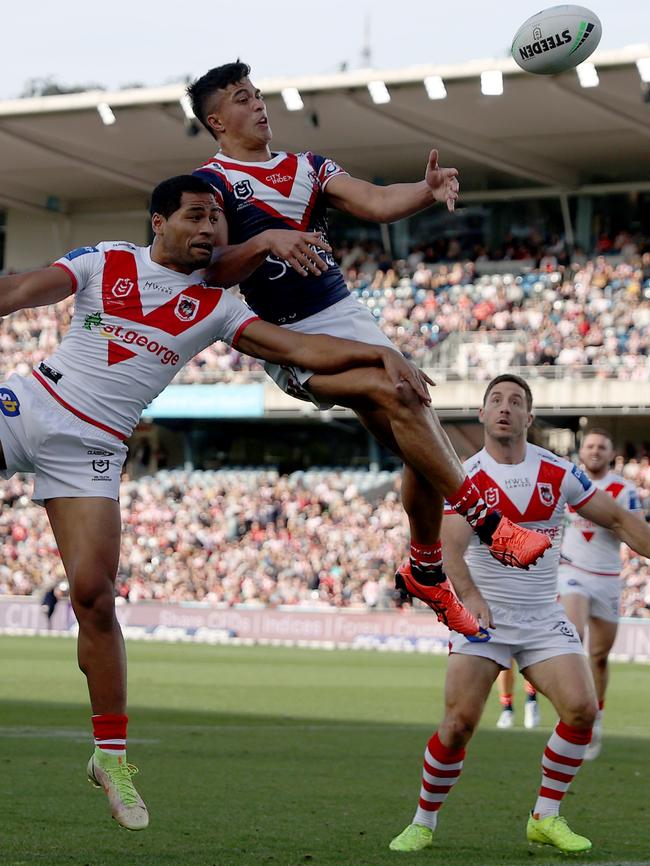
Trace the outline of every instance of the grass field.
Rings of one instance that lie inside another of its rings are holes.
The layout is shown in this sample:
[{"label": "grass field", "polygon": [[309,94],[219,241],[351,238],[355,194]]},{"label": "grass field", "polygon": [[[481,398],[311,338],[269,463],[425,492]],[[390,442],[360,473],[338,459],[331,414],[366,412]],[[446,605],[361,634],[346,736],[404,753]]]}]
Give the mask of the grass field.
[{"label": "grass field", "polygon": [[[76,666],[73,640],[1,637],[0,642],[0,789],[1,793],[0,862],[3,866],[376,866],[399,863],[480,866],[561,863],[564,859],[547,849],[528,849],[523,831],[538,788],[540,755],[554,717],[549,705],[542,703],[542,730],[495,731],[498,704],[494,698],[471,745],[462,778],[444,808],[434,848],[413,856],[388,852],[388,841],[410,821],[417,799],[422,750],[440,714],[445,660],[437,657],[404,654],[130,643],[130,759],[141,767],[136,781],[153,817],[148,831],[130,835],[110,820],[105,796],[85,782],[85,764],[91,752],[85,683]],[[615,665],[606,720],[606,742],[600,759],[584,766],[564,804],[563,812],[576,829],[593,839],[594,850],[582,860],[594,864],[650,863],[650,689],[650,667]]]}]

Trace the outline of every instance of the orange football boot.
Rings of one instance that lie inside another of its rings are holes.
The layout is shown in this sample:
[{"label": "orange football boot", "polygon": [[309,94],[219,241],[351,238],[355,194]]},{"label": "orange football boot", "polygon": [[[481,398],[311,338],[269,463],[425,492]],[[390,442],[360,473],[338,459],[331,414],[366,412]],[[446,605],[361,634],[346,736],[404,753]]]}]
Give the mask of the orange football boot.
[{"label": "orange football boot", "polygon": [[536,563],[552,545],[550,539],[544,534],[524,527],[514,523],[506,517],[502,517],[493,534],[491,543],[488,548],[491,555],[503,565],[525,569]]}]

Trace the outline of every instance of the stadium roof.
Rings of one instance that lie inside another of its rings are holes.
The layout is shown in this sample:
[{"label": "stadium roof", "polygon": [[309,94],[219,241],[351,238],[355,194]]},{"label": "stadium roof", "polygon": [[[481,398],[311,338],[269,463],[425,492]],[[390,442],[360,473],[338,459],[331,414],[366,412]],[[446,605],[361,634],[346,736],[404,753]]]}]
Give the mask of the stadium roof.
[{"label": "stadium roof", "polygon": [[[599,85],[583,88],[574,70],[557,76],[535,76],[522,72],[511,59],[473,62],[456,66],[423,66],[394,70],[359,70],[319,76],[257,80],[267,99],[276,149],[310,149],[332,156],[357,176],[391,182],[421,177],[430,146],[438,146],[442,163],[460,168],[464,200],[650,189],[650,83],[643,83],[637,61],[650,57],[650,44],[594,54]],[[162,87],[85,93],[0,101],[0,205],[31,210],[74,211],[121,200],[127,195],[144,196],[160,178],[190,170],[214,153],[213,142],[204,131],[193,135],[180,103],[185,85],[175,84]],[[481,73],[492,70],[503,75],[503,95],[488,96],[481,93]],[[423,81],[429,76],[440,76],[446,89],[446,98],[429,99]],[[367,84],[383,80],[391,99],[382,105],[372,101]],[[305,107],[291,112],[285,106],[281,91],[296,87]],[[97,109],[107,104],[115,117],[113,125],[104,124]]]}]

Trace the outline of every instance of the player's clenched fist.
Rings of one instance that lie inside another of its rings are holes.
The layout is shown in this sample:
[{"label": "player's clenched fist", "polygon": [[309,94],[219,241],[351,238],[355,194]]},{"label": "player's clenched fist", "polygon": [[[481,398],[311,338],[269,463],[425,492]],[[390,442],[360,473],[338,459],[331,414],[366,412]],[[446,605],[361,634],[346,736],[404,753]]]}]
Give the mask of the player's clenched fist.
[{"label": "player's clenched fist", "polygon": [[299,232],[291,230],[273,229],[263,233],[269,253],[287,262],[295,271],[304,276],[310,273],[317,276],[328,269],[328,265],[319,254],[318,249],[330,254],[332,249],[320,232]]}]

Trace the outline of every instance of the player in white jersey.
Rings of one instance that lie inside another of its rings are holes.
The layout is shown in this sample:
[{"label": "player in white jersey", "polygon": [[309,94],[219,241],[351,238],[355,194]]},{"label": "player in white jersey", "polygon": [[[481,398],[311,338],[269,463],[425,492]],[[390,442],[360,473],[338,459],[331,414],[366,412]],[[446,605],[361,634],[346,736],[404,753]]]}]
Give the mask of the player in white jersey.
[{"label": "player in white jersey", "polygon": [[527,825],[527,839],[571,854],[591,849],[591,841],[571,831],[559,813],[560,803],[583,760],[597,709],[593,681],[579,636],[557,600],[557,573],[564,506],[571,505],[581,516],[609,529],[642,553],[650,554],[650,529],[593,484],[578,467],[544,449],[528,443],[526,434],[533,420],[532,395],[526,381],[508,374],[495,378],[487,387],[479,417],[484,426],[484,449],[465,463],[470,477],[481,477],[486,494],[512,519],[548,533],[553,547],[541,562],[527,571],[505,568],[493,560],[477,542],[463,520],[448,509],[442,525],[447,567],[464,604],[492,629],[489,643],[473,642],[461,635],[452,635],[446,683],[444,717],[436,733],[429,740],[425,754],[419,802],[413,822],[389,844],[394,851],[415,851],[432,846],[438,811],[460,775],[467,745],[480,719],[487,698],[500,670],[509,668],[513,657],[528,680],[552,702],[560,718],[547,744],[542,759],[542,783]]},{"label": "player in white jersey", "polygon": [[[332,206],[366,220],[390,222],[441,202],[453,211],[458,194],[457,170],[438,167],[438,151],[431,151],[422,181],[381,186],[353,177],[329,158],[307,151],[299,153],[272,152],[269,120],[263,98],[249,78],[250,68],[239,61],[212,69],[187,88],[195,114],[218,143],[219,152],[194,173],[212,183],[224,209],[219,257],[212,270],[219,285],[239,283],[246,300],[259,316],[302,333],[326,333],[383,345],[391,345],[368,310],[353,298],[326,241],[326,209]],[[395,579],[400,590],[425,600],[445,623],[468,634],[478,626],[459,604],[443,572],[440,539],[443,498],[447,499],[466,519],[500,562],[530,564],[540,558],[547,546],[545,538],[517,527],[485,503],[480,490],[467,477],[435,414],[413,402],[405,425],[398,423],[386,402],[381,383],[375,375],[357,371],[335,376],[314,374],[314,370],[267,366],[267,372],[287,392],[325,408],[338,404],[351,408],[370,431],[405,462],[401,494],[411,529],[410,558],[401,566]]]},{"label": "player in white jersey", "polygon": [[88,779],[107,791],[114,819],[131,831],[146,828],[148,812],[130,779],[135,769],[126,762],[126,664],[122,634],[115,616],[114,585],[120,550],[119,479],[127,449],[125,443],[143,410],[191,357],[216,340],[225,340],[243,352],[275,362],[314,366],[331,373],[359,365],[381,365],[396,391],[408,386],[426,402],[429,398],[424,377],[398,353],[390,349],[326,337],[295,334],[258,319],[246,305],[224,290],[207,286],[201,276],[212,255],[219,213],[211,186],[192,175],[165,180],[153,192],[151,203],[153,245],[145,249],[126,242],[107,242],[74,250],[47,268],[0,279],[0,316],[21,309],[54,303],[75,293],[75,308],[71,326],[57,350],[26,377],[13,374],[0,387],[0,474],[6,479],[16,472],[35,472],[34,499],[45,506],[69,581],[71,602],[79,624],[78,661],[88,683],[96,748],[88,764]]},{"label": "player in white jersey", "polygon": [[[595,684],[599,707],[592,738],[585,756],[588,760],[595,759],[600,752],[602,740],[602,720],[609,673],[608,658],[616,637],[620,602],[621,542],[616,534],[588,520],[569,508],[567,515],[568,522],[563,538],[558,576],[558,589],[561,601],[569,618],[575,625],[582,641],[588,626],[588,656]],[[601,429],[592,429],[585,432],[578,455],[587,475],[595,486],[611,497],[623,508],[637,514],[637,519],[643,522],[643,514],[635,487],[619,475],[610,470],[615,455],[613,442],[609,433]]]}]

